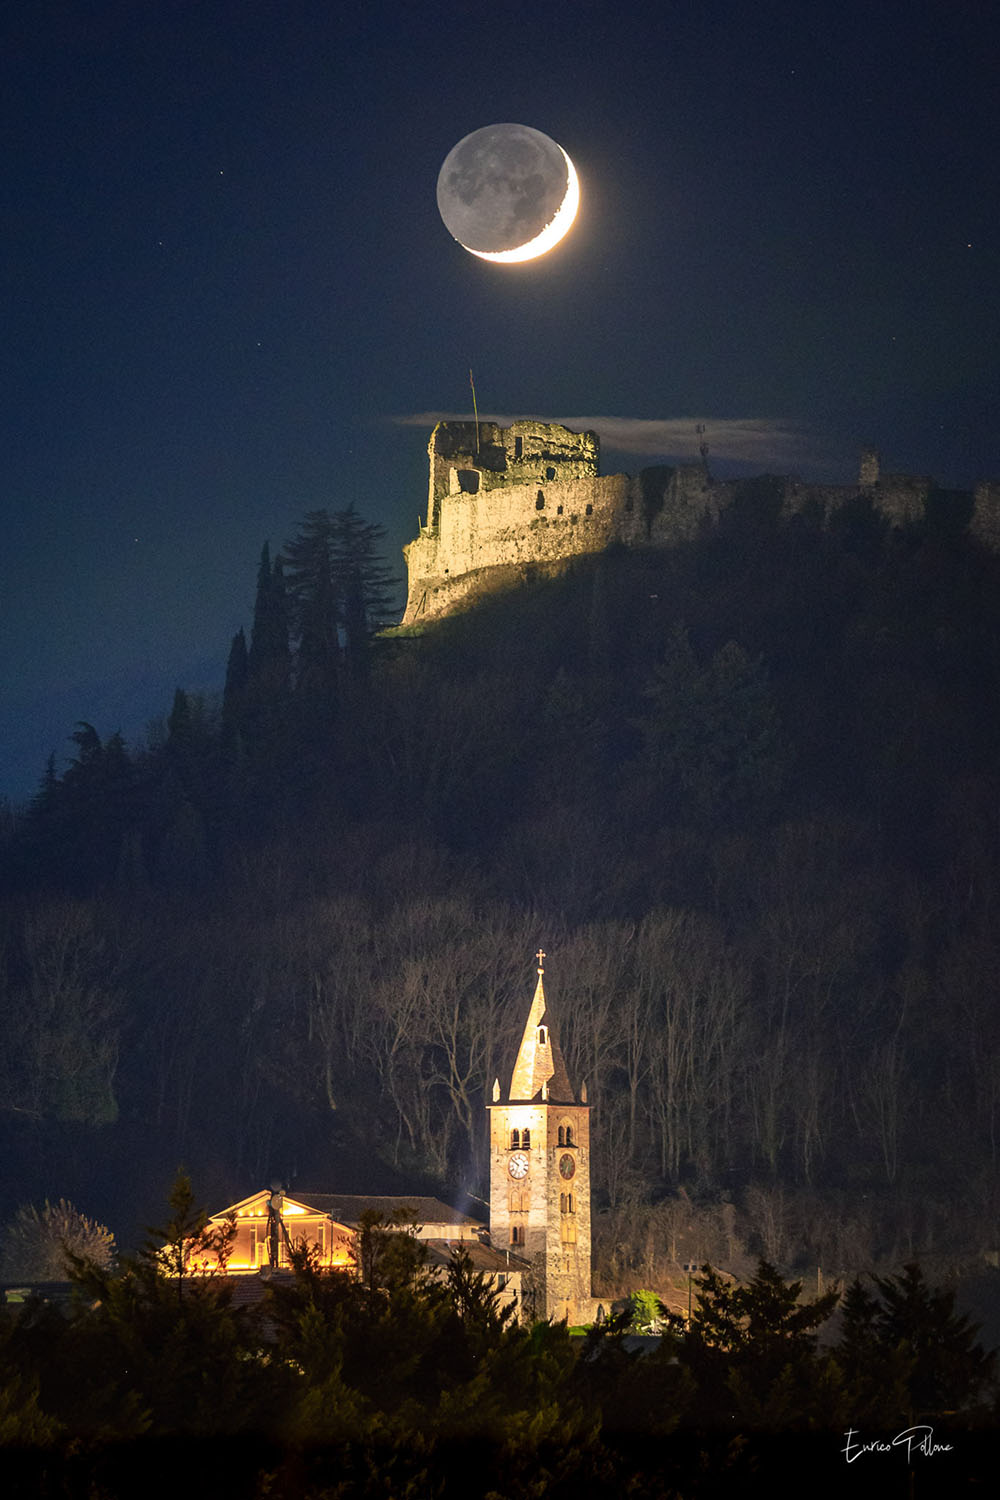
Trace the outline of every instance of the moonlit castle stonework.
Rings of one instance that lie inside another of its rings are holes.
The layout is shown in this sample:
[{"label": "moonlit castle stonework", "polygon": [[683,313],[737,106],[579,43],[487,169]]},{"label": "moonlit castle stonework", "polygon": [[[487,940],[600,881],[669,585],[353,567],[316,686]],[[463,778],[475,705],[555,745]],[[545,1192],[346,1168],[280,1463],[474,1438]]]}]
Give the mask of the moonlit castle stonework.
[{"label": "moonlit castle stonework", "polygon": [[592,1321],[596,1306],[591,1295],[590,1115],[584,1086],[578,1098],[572,1087],[543,991],[544,953],[538,952],[537,984],[507,1091],[502,1090],[498,1079],[494,1081],[490,1109],[490,1236],[494,1251],[508,1247],[511,1255],[529,1263],[535,1303],[534,1315],[577,1324]]},{"label": "moonlit castle stonework", "polygon": [[941,490],[929,476],[883,473],[877,452],[863,451],[855,485],[813,485],[787,475],[716,481],[705,462],[646,468],[637,475],[600,475],[597,434],[525,419],[504,427],[491,422],[447,421],[436,424],[430,437],[427,520],[404,550],[409,573],[404,627],[439,617],[486,595],[562,569],[570,559],[619,546],[630,548],[668,547],[692,538],[736,503],[758,505],[782,515],[810,512],[826,518],[860,497],[896,526],[922,520],[931,505],[950,507],[984,545],[1000,552],[1000,481],[982,482],[971,492]]}]

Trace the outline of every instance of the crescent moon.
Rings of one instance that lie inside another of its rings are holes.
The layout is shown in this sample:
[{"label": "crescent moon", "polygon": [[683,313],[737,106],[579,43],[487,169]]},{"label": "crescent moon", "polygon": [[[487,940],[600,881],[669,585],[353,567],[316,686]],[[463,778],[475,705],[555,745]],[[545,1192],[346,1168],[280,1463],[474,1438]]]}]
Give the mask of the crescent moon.
[{"label": "crescent moon", "polygon": [[471,253],[487,261],[504,263],[525,262],[541,256],[553,248],[563,239],[574,222],[580,204],[580,191],[578,175],[570,158],[563,148],[558,146],[566,163],[567,175],[567,185],[564,197],[553,218],[538,234],[521,246],[502,251],[492,252],[479,250],[463,245]]}]

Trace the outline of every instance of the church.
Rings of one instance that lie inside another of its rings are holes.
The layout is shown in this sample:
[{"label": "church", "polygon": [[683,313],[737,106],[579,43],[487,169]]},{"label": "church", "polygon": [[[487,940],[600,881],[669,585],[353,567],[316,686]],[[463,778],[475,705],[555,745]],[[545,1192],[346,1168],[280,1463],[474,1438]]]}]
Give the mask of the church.
[{"label": "church", "polygon": [[575,1324],[591,1321],[595,1311],[591,1293],[590,1114],[584,1085],[579,1100],[574,1093],[544,993],[544,952],[539,951],[535,991],[507,1092],[494,1080],[490,1109],[490,1239],[496,1248],[506,1245],[531,1266],[538,1315]]},{"label": "church", "polygon": [[[591,1297],[591,1234],[589,1113],[585,1087],[575,1096],[544,994],[544,953],[539,950],[535,991],[507,1090],[494,1080],[490,1113],[490,1218],[488,1230],[477,1220],[430,1196],[392,1197],[263,1189],[211,1216],[210,1227],[235,1224],[235,1237],[224,1269],[228,1275],[268,1274],[289,1266],[291,1250],[305,1244],[314,1249],[321,1267],[350,1270],[354,1237],[363,1212],[377,1211],[387,1223],[397,1216],[409,1220],[417,1237],[425,1243],[429,1269],[440,1274],[459,1245],[525,1321],[542,1317],[574,1324],[592,1321],[596,1306]],[[212,1255],[202,1255],[190,1267],[196,1271],[213,1272],[222,1269]]]}]

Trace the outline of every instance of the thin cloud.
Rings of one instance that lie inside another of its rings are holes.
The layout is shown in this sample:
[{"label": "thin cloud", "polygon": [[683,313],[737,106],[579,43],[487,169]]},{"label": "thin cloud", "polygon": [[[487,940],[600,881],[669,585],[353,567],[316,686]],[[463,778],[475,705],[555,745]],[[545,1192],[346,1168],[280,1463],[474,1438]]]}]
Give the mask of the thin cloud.
[{"label": "thin cloud", "polygon": [[[736,419],[703,417],[644,419],[611,416],[560,416],[538,420],[558,422],[572,429],[596,431],[603,448],[649,461],[670,459],[683,462],[698,459],[701,443],[707,444],[710,458],[757,465],[772,470],[819,463],[826,455],[814,435],[786,420],[753,418]],[[429,428],[440,420],[473,421],[472,412],[421,412],[392,419],[399,425]],[[479,419],[507,426],[520,418],[511,414],[481,413]]]}]

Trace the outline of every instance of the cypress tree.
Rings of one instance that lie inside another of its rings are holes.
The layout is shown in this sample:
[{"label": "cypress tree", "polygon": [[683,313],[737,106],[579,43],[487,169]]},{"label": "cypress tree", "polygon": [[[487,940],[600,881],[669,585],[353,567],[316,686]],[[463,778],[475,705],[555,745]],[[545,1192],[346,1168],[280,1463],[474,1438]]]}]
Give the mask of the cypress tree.
[{"label": "cypress tree", "polygon": [[223,740],[229,743],[241,727],[244,716],[249,674],[247,644],[242,626],[233,638],[227,662],[222,713]]},{"label": "cypress tree", "polygon": [[248,679],[270,693],[282,692],[287,688],[290,666],[288,608],[281,556],[271,565],[269,544],[265,542],[259,563],[253,625],[247,663]]}]

